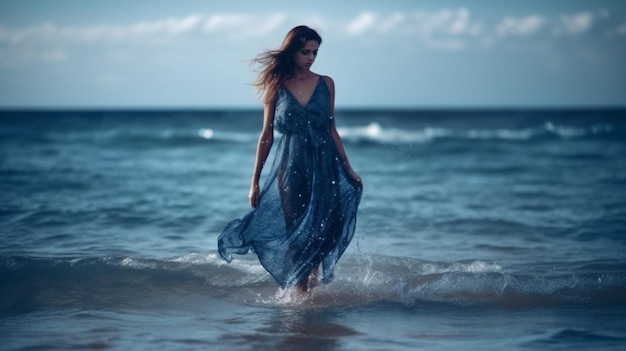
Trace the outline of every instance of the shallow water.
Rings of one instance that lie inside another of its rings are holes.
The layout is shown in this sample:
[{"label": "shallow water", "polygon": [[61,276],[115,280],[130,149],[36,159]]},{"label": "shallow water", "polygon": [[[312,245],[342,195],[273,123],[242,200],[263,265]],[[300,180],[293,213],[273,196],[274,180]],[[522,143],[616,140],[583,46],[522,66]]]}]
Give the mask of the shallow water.
[{"label": "shallow water", "polygon": [[378,111],[338,111],[339,128],[352,164],[366,183],[354,241],[337,268],[335,281],[302,298],[280,291],[251,254],[227,264],[216,255],[216,239],[227,222],[248,212],[247,193],[260,122],[260,111],[49,111],[0,113],[0,342],[3,349],[186,349],[411,350],[419,347],[439,349],[621,349],[626,339],[626,121],[622,110],[483,111]]}]

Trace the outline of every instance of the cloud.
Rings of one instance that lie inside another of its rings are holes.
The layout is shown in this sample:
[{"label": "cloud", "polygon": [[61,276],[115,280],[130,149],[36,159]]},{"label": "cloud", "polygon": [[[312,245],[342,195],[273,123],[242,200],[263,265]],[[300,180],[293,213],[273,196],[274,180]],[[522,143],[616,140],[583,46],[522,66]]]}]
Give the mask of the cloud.
[{"label": "cloud", "polygon": [[[358,13],[347,22],[339,17],[315,15],[301,16],[291,13],[269,13],[261,14],[240,12],[207,14],[195,13],[180,17],[172,17],[121,24],[66,25],[47,22],[20,28],[10,27],[0,24],[0,46],[24,51],[36,49],[40,51],[81,43],[101,45],[130,42],[134,44],[157,43],[187,35],[209,36],[218,39],[239,42],[250,39],[274,35],[285,30],[288,22],[313,23],[329,31],[352,38],[364,38],[382,40],[399,36],[427,47],[443,50],[459,50],[472,45],[476,47],[492,47],[500,42],[499,38],[512,38],[551,33],[556,37],[567,34],[573,37],[588,32],[602,21],[607,23],[612,15],[605,9],[551,17],[540,14],[533,14],[517,17],[509,16],[491,21],[475,17],[467,7],[441,9],[434,11],[398,11],[389,13],[369,11]],[[617,22],[611,27],[610,32],[620,36],[626,35],[626,24]],[[58,50],[55,54],[47,54],[48,61],[60,61],[68,58]]]},{"label": "cloud", "polygon": [[269,34],[284,24],[287,18],[286,14],[278,13],[265,15],[235,14],[216,14],[212,15],[194,14],[178,18],[168,18],[149,21],[141,21],[124,25],[117,25],[101,24],[80,26],[60,25],[53,23],[44,23],[26,28],[12,29],[0,25],[0,42],[12,44],[32,43],[69,42],[96,42],[100,41],[157,40],[167,37],[173,37],[192,32],[202,33],[209,35],[228,33],[227,38],[246,38],[260,36]]},{"label": "cloud", "polygon": [[[311,15],[307,18],[299,18],[306,23],[310,21],[332,28],[339,28],[345,34],[352,37],[368,35],[403,35],[416,36],[424,42],[432,42],[438,39],[444,40],[494,35],[501,37],[522,37],[538,33],[547,27],[552,27],[555,35],[565,34],[576,35],[590,31],[596,20],[609,18],[609,11],[604,9],[594,12],[584,12],[549,18],[540,14],[533,14],[521,17],[508,16],[490,25],[483,20],[474,18],[467,8],[460,7],[435,11],[394,12],[388,13],[365,11],[358,14],[347,22],[328,16]],[[279,13],[258,14],[250,13],[227,13],[205,14],[195,13],[186,16],[140,21],[134,23],[117,25],[107,24],[99,24],[78,26],[74,25],[63,25],[47,22],[24,28],[10,28],[0,24],[0,43],[14,44],[31,43],[87,42],[110,41],[155,41],[191,33],[222,36],[227,39],[243,40],[272,34],[285,26],[288,20],[298,19],[298,15]],[[487,27],[493,28],[493,32],[487,33]],[[621,33],[625,30],[620,26],[617,32]]]},{"label": "cloud", "polygon": [[282,13],[278,13],[262,19],[256,26],[249,28],[248,35],[253,33],[257,35],[266,35],[276,30],[284,24],[288,16]]},{"label": "cloud", "polygon": [[417,34],[421,36],[429,36],[434,34],[457,35],[476,35],[480,33],[482,29],[482,25],[477,22],[471,21],[469,10],[462,8],[452,10],[448,9],[432,12],[424,12],[420,11],[411,13],[397,12],[387,15],[379,13],[365,12],[360,13],[357,17],[350,21],[345,28],[347,33],[354,36],[362,35],[369,32],[382,33],[386,33],[396,29],[401,32]]},{"label": "cloud", "polygon": [[467,33],[470,27],[470,14],[468,10],[464,8],[460,8],[462,9],[457,10],[456,15],[453,19],[449,24],[447,29],[450,34],[463,34]]},{"label": "cloud", "polygon": [[363,34],[376,25],[377,15],[370,12],[364,12],[359,15],[353,20],[349,22],[346,28],[347,33],[351,35],[359,35]]},{"label": "cloud", "polygon": [[564,15],[560,17],[561,21],[562,27],[567,34],[575,35],[583,33],[588,31],[592,26],[594,18],[593,14],[589,12],[578,13],[580,14],[570,15]]},{"label": "cloud", "polygon": [[405,13],[397,12],[389,15],[385,15],[369,12],[362,12],[345,26],[345,32],[350,35],[357,36],[365,34],[370,31],[378,33],[387,33],[399,27],[406,20],[407,16]]},{"label": "cloud", "polygon": [[0,27],[0,41],[16,44],[30,42],[88,41],[111,40],[122,40],[148,36],[173,35],[179,35],[197,28],[204,16],[197,14],[193,14],[182,18],[170,18],[153,21],[142,21],[127,25],[98,25],[76,26],[65,26],[52,23],[45,23],[21,29],[11,29],[4,27]]},{"label": "cloud", "polygon": [[500,23],[496,26],[495,33],[499,36],[527,36],[536,33],[545,25],[546,21],[541,15],[530,15],[520,18],[507,17],[500,21]]},{"label": "cloud", "polygon": [[217,14],[206,17],[203,28],[204,33],[210,35],[218,34],[229,40],[235,40],[239,41],[256,37],[265,36],[269,35],[273,33],[284,25],[288,17],[286,14],[280,13],[274,13],[276,14],[262,15],[236,14]]},{"label": "cloud", "polygon": [[476,21],[472,21],[470,13],[466,8],[453,9],[455,10],[445,9],[434,12],[417,12],[413,14],[413,23],[411,23],[412,28],[419,34],[424,36],[441,35],[445,35],[460,36],[469,35],[473,36],[478,35],[482,32],[483,23]]},{"label": "cloud", "polygon": [[203,28],[204,31],[209,33],[220,32],[237,28],[244,25],[247,22],[248,18],[246,15],[238,14],[215,14],[217,15],[210,16],[205,20]]},{"label": "cloud", "polygon": [[431,48],[443,50],[459,50],[467,47],[463,37],[475,37],[481,34],[484,26],[481,22],[473,20],[469,10],[464,8],[446,9],[437,11],[397,12],[386,14],[366,11],[361,13],[351,20],[344,28],[346,34],[353,37],[367,36],[404,35],[418,40],[424,45]]},{"label": "cloud", "polygon": [[378,28],[378,32],[386,33],[391,31],[395,29],[402,24],[405,20],[407,16],[403,13],[399,12],[397,12],[381,21]]}]

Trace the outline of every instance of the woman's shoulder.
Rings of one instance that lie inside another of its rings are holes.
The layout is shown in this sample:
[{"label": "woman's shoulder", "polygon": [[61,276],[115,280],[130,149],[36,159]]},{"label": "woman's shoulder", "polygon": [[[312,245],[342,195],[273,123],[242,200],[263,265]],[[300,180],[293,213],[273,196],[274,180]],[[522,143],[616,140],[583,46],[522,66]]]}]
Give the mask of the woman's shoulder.
[{"label": "woman's shoulder", "polygon": [[329,76],[321,74],[318,75],[330,86],[334,86],[334,80]]},{"label": "woman's shoulder", "polygon": [[328,88],[331,92],[331,93],[334,92],[335,86],[334,81],[330,76],[324,75],[319,75],[325,82]]}]

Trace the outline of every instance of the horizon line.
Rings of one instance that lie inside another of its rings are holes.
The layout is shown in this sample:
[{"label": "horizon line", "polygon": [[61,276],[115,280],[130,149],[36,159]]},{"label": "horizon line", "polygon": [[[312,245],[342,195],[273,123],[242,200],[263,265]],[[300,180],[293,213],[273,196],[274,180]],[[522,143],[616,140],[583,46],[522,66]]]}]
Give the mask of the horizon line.
[{"label": "horizon line", "polygon": [[[464,110],[486,111],[487,110],[626,110],[626,104],[622,105],[587,104],[573,105],[555,105],[465,105],[467,106],[453,105],[448,106],[442,105],[413,105],[415,106],[405,105],[395,106],[375,105],[367,106],[349,105],[336,107],[335,110],[340,111],[422,111],[441,111]],[[0,112],[9,112],[64,111],[81,111],[85,112],[94,111],[197,111],[258,111],[264,108],[260,106],[148,106],[48,106],[0,106]]]}]

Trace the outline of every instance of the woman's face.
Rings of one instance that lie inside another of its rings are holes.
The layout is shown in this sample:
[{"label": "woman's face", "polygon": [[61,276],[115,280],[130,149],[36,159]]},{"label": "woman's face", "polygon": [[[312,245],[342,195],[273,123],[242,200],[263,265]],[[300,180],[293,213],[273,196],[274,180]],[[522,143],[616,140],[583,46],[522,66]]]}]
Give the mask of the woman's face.
[{"label": "woman's face", "polygon": [[317,41],[313,40],[309,40],[305,42],[305,45],[294,54],[294,58],[295,68],[298,69],[308,70],[314,62],[320,45]]}]

